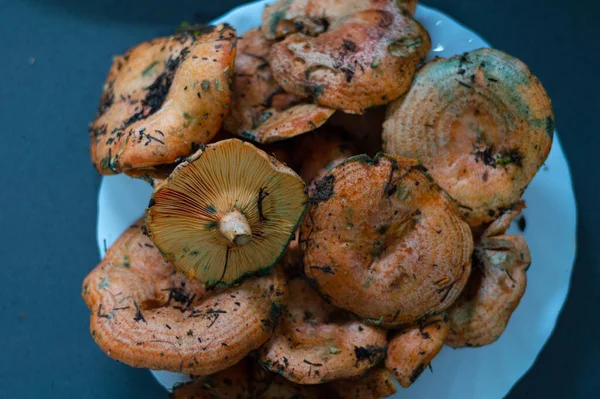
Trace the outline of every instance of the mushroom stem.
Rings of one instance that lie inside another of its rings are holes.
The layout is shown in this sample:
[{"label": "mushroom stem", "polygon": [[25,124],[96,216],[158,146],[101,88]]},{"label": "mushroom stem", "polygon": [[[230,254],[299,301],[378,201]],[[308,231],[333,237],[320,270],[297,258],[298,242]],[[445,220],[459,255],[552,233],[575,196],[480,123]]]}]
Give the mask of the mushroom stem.
[{"label": "mushroom stem", "polygon": [[236,245],[244,245],[249,243],[252,238],[252,232],[249,224],[245,216],[235,209],[234,211],[228,213],[223,216],[220,222],[220,231],[223,236]]}]

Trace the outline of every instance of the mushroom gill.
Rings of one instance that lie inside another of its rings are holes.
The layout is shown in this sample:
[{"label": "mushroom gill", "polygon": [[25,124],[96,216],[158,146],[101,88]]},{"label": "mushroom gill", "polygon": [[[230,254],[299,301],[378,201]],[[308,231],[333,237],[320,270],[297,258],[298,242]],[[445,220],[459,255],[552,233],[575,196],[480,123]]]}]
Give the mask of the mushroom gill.
[{"label": "mushroom gill", "polygon": [[176,168],[169,178],[156,188],[146,213],[149,234],[168,262],[173,263],[179,272],[183,273],[191,279],[197,279],[212,287],[216,285],[228,286],[234,284],[251,275],[263,275],[270,272],[283,254],[305,212],[307,204],[306,184],[292,170],[252,145],[235,139],[230,139],[207,145]]}]

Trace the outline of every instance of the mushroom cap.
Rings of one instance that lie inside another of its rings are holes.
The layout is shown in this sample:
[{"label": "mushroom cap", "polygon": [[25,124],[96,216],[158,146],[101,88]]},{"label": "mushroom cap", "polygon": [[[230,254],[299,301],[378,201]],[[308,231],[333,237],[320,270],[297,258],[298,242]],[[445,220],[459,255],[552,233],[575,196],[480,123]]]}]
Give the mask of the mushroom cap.
[{"label": "mushroom cap", "polygon": [[390,105],[383,132],[384,151],[401,156],[417,159],[425,165],[441,187],[457,200],[462,213],[472,227],[492,221],[506,208],[517,201],[547,157],[551,147],[554,128],[554,117],[550,101],[540,82],[521,61],[494,49],[481,49],[447,59],[441,59],[428,63],[418,71],[407,94]]},{"label": "mushroom cap", "polygon": [[388,370],[392,371],[402,387],[406,388],[416,381],[423,371],[437,355],[441,349],[448,335],[449,329],[448,325],[447,314],[433,316],[426,319],[421,323],[395,333],[389,341],[385,364]]},{"label": "mushroom cap", "polygon": [[377,367],[370,370],[363,376],[357,379],[339,380],[328,383],[329,390],[335,393],[327,398],[346,399],[383,399],[396,393],[396,388],[393,382],[390,372],[386,369],[382,367]]},{"label": "mushroom cap", "polygon": [[380,154],[373,159],[366,156],[353,157],[335,168],[317,183],[317,191],[311,198],[312,205],[300,230],[300,242],[305,246],[304,263],[306,275],[313,280],[322,294],[327,296],[334,305],[351,311],[361,317],[386,327],[410,324],[425,316],[441,312],[450,306],[462,290],[470,273],[473,245],[471,231],[462,219],[454,203],[427,174],[425,169],[415,161]]},{"label": "mushroom cap", "polygon": [[338,379],[359,376],[383,359],[386,348],[386,331],[355,320],[347,312],[337,309],[330,305],[313,290],[304,279],[294,279],[289,282],[290,299],[283,311],[281,319],[272,337],[260,350],[260,361],[266,368],[283,376],[291,381],[302,384],[319,384]]},{"label": "mushroom cap", "polygon": [[405,10],[391,0],[372,0],[352,1],[282,0],[264,9],[262,30],[266,37],[279,37],[286,36],[284,40],[272,46],[269,60],[275,80],[288,92],[303,97],[311,97],[316,104],[350,113],[359,114],[372,107],[385,104],[397,98],[407,91],[416,68],[424,59],[431,46],[430,38],[426,30]]},{"label": "mushroom cap", "polygon": [[159,165],[170,164],[196,151],[200,144],[208,142],[220,129],[231,100],[230,86],[236,49],[236,32],[227,25],[222,24],[216,27],[206,27],[183,31],[169,37],[158,38],[142,43],[115,59],[105,83],[97,118],[90,127],[92,161],[100,174],[128,173],[138,168],[151,169]]},{"label": "mushroom cap", "polygon": [[248,280],[236,287],[225,290],[206,292],[203,284],[177,274],[174,266],[165,262],[160,253],[145,234],[140,220],[124,232],[107,253],[104,259],[84,280],[82,295],[90,311],[90,330],[95,341],[107,355],[130,366],[171,371],[195,375],[205,375],[214,373],[234,365],[250,352],[258,348],[271,336],[287,291],[286,283],[281,272],[277,271],[272,275]]},{"label": "mushroom cap", "polygon": [[526,288],[527,280],[526,272],[531,262],[530,252],[526,242],[522,236],[503,234],[512,219],[520,213],[521,207],[516,210],[508,211],[491,225],[477,242],[473,256],[473,268],[468,282],[463,292],[448,311],[450,330],[446,344],[453,347],[474,347],[486,345],[495,342],[504,332],[512,314],[518,306]]},{"label": "mushroom cap", "polygon": [[199,377],[188,383],[177,386],[169,396],[170,399],[216,399],[220,398],[227,399],[252,399],[251,392],[251,379],[252,364],[249,358],[246,358],[231,367],[209,376]]},{"label": "mushroom cap", "polygon": [[[252,145],[235,139],[209,144],[178,166],[168,179],[156,188],[146,213],[149,234],[167,261],[173,263],[179,272],[212,286],[217,285],[227,286],[238,282],[248,276],[268,273],[276,264],[284,252],[307,208],[307,196],[305,184],[295,172]],[[228,236],[227,232],[234,234],[233,240]]]},{"label": "mushroom cap", "polygon": [[260,143],[269,143],[287,139],[315,129],[325,123],[335,110],[310,103],[292,94],[287,94],[274,79],[267,59],[273,42],[263,37],[258,28],[249,31],[239,38],[233,80],[233,93],[231,110],[224,122],[225,128],[232,133],[244,138]]},{"label": "mushroom cap", "polygon": [[414,14],[416,10],[418,2],[418,0],[396,0],[396,2],[398,6],[403,8],[410,12],[412,14]]}]

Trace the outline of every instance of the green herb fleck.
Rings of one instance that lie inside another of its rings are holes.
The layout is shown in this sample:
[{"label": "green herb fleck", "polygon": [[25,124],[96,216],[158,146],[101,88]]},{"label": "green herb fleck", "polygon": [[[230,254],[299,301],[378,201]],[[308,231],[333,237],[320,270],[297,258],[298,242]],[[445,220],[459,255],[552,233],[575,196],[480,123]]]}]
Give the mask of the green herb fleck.
[{"label": "green herb fleck", "polygon": [[101,290],[105,288],[111,287],[107,277],[105,276],[103,276],[99,284],[98,285],[98,289]]},{"label": "green herb fleck", "polygon": [[335,347],[331,346],[329,346],[329,350],[330,354],[334,354],[335,355],[341,353],[341,350]]},{"label": "green herb fleck", "polygon": [[377,59],[373,59],[370,65],[371,67],[371,68],[375,69],[379,67],[379,60]]},{"label": "green herb fleck", "polygon": [[157,60],[152,63],[142,72],[142,76],[145,77],[146,77],[152,74],[152,72],[155,66],[159,64],[159,61]]},{"label": "green herb fleck", "polygon": [[208,80],[204,80],[201,82],[201,86],[202,90],[206,92],[210,90],[210,82]]},{"label": "green herb fleck", "polygon": [[214,81],[216,87],[219,92],[223,92],[223,87],[220,79],[216,78]]}]

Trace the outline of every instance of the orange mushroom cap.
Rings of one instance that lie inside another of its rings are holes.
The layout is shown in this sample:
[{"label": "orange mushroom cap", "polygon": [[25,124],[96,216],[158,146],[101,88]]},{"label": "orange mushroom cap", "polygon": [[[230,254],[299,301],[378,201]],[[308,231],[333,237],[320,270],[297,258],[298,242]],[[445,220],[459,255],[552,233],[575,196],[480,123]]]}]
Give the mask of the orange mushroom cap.
[{"label": "orange mushroom cap", "polygon": [[173,392],[168,396],[172,399],[251,399],[251,376],[253,364],[249,358],[246,358],[231,367],[209,376],[199,377],[188,383],[183,384],[174,388]]},{"label": "orange mushroom cap", "polygon": [[349,113],[363,113],[366,109],[388,103],[406,92],[416,68],[423,60],[432,45],[428,33],[407,11],[392,0],[355,0],[342,2],[338,0],[282,0],[264,9],[262,30],[267,38],[285,37],[283,41],[273,45],[269,59],[275,80],[288,92],[303,97],[311,97],[315,103]]},{"label": "orange mushroom cap", "polygon": [[305,246],[304,265],[306,275],[314,281],[321,293],[330,299],[332,304],[351,311],[363,318],[387,327],[411,324],[425,316],[441,312],[450,306],[462,290],[470,273],[473,245],[470,229],[462,219],[454,203],[428,176],[425,169],[415,161],[380,154],[373,159],[365,156],[353,157],[335,168],[317,183],[317,190],[310,199],[313,203],[301,228],[299,241]]},{"label": "orange mushroom cap", "polygon": [[260,362],[270,370],[280,374],[291,381],[302,384],[319,384],[338,379],[359,376],[383,359],[386,348],[386,331],[352,319],[352,316],[327,304],[302,278],[289,281],[290,299],[284,310],[279,324],[271,339],[261,348]]},{"label": "orange mushroom cap", "polygon": [[196,151],[201,144],[207,142],[219,131],[231,101],[231,80],[236,49],[236,32],[227,25],[222,24],[218,26],[185,30],[169,37],[158,38],[142,43],[115,59],[105,83],[97,118],[90,127],[92,161],[100,174],[130,173],[139,176],[135,169],[143,169],[145,174],[162,165],[172,164]]},{"label": "orange mushroom cap", "polygon": [[504,234],[510,223],[521,211],[523,205],[519,204],[513,209],[508,211],[498,219],[494,221],[477,241],[473,257],[473,269],[465,290],[449,310],[450,333],[445,343],[452,347],[481,346],[492,343],[498,339],[505,330],[512,314],[518,306],[526,288],[527,282],[526,272],[531,262],[530,251],[523,236]]},{"label": "orange mushroom cap", "polygon": [[263,37],[259,29],[254,29],[247,32],[239,39],[233,81],[233,95],[230,114],[226,117],[224,124],[227,130],[241,137],[260,143],[269,143],[284,140],[318,128],[333,114],[334,110],[309,103],[294,95],[286,93],[273,78],[271,69],[268,63],[268,55],[273,42]]},{"label": "orange mushroom cap", "polygon": [[173,266],[165,262],[160,253],[144,233],[145,229],[139,221],[123,233],[107,253],[104,259],[84,280],[82,295],[90,311],[90,330],[95,341],[108,356],[132,366],[172,371],[195,375],[207,375],[228,368],[259,347],[270,337],[276,324],[287,290],[283,275],[277,270],[274,275],[248,280],[236,287],[221,291],[206,292],[204,285],[197,281],[189,280],[178,274]]},{"label": "orange mushroom cap", "polygon": [[394,373],[395,377],[402,386],[406,388],[413,384],[440,351],[448,335],[449,330],[447,318],[447,314],[432,316],[421,323],[395,333],[388,343],[388,348],[385,363],[387,368]]},{"label": "orange mushroom cap", "polygon": [[481,49],[450,58],[432,61],[418,70],[408,93],[389,106],[383,132],[384,151],[401,156],[417,159],[425,165],[441,187],[457,200],[460,209],[469,224],[475,227],[492,221],[518,200],[548,156],[551,147],[554,129],[554,117],[550,101],[542,85],[522,62],[495,49]]}]

